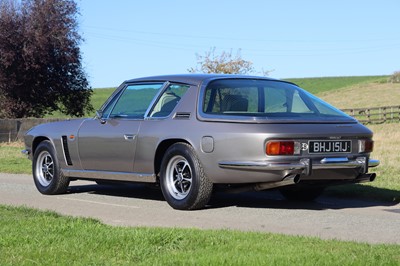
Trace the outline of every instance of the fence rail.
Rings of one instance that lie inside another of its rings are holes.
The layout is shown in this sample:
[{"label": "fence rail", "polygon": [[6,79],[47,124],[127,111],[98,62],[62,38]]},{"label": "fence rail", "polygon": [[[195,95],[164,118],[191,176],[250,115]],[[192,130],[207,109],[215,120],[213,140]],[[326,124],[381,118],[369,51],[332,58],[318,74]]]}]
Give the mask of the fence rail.
[{"label": "fence rail", "polygon": [[400,105],[396,106],[374,107],[344,109],[341,110],[345,112],[358,120],[359,122],[368,124],[369,123],[377,123],[396,122],[400,122]]},{"label": "fence rail", "polygon": [[26,131],[32,127],[42,123],[58,121],[64,119],[53,119],[27,118],[25,119],[0,119],[0,142],[12,142],[18,140],[22,140],[23,137]]},{"label": "fence rail", "polygon": [[17,136],[17,132],[10,131],[7,133],[0,133],[0,142],[13,142],[18,140]]}]

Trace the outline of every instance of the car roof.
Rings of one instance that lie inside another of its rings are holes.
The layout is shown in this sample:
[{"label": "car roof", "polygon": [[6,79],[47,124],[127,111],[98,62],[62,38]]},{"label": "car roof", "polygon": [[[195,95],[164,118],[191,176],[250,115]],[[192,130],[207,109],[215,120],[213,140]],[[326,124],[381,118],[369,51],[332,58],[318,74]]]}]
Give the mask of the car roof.
[{"label": "car roof", "polygon": [[217,79],[236,79],[234,78],[241,79],[254,79],[277,80],[272,78],[267,77],[253,76],[246,75],[226,74],[176,74],[172,75],[165,75],[145,77],[132,79],[125,81],[125,83],[137,82],[146,81],[166,81],[196,85],[200,84],[204,81],[207,81]]}]

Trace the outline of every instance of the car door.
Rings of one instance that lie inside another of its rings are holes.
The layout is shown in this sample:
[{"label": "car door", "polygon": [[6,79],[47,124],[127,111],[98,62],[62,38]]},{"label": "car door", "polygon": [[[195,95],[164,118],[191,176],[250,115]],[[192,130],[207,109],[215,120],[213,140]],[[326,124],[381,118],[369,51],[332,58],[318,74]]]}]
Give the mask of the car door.
[{"label": "car door", "polygon": [[78,133],[79,149],[79,154],[82,167],[83,170],[93,170],[115,172],[132,172],[137,142],[137,136],[140,126],[149,107],[153,101],[156,95],[162,87],[164,83],[143,83],[139,84],[128,84],[108,102],[102,111],[101,117],[89,120],[85,120],[82,124]]}]

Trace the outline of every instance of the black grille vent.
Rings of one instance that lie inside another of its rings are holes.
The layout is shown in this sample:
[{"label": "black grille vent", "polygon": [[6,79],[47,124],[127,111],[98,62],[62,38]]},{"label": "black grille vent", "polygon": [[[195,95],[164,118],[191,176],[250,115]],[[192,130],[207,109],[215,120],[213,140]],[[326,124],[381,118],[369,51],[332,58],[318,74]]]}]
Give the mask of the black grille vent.
[{"label": "black grille vent", "polygon": [[64,153],[66,161],[68,165],[73,165],[71,159],[68,146],[67,136],[62,136],[62,141]]}]

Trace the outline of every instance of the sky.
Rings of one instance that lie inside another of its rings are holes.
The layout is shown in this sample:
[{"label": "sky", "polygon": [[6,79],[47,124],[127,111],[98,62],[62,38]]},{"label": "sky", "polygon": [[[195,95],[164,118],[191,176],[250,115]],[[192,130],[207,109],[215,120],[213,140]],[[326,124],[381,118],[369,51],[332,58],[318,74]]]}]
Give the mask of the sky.
[{"label": "sky", "polygon": [[304,0],[300,1],[292,0],[269,1],[255,0],[240,1],[236,0],[205,0],[199,1],[163,0],[116,0],[112,1],[76,0],[80,11],[79,22],[79,31],[85,41],[81,45],[82,61],[89,78],[90,85],[94,88],[115,87],[128,79],[156,75],[188,73],[188,69],[196,66],[197,61],[196,54],[203,55],[215,47],[216,54],[230,51],[235,55],[239,50],[242,58],[252,62],[255,70],[253,74],[262,75],[263,71],[270,71],[269,76],[277,79],[310,77],[379,75],[388,75],[400,70],[400,0],[330,0],[320,1]]}]

